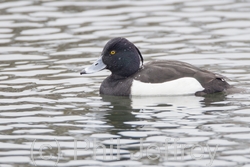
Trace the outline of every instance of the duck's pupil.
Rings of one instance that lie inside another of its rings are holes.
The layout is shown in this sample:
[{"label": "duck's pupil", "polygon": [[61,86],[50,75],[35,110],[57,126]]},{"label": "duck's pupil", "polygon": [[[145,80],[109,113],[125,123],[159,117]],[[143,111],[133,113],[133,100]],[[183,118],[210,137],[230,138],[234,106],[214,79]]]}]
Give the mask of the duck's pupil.
[{"label": "duck's pupil", "polygon": [[99,64],[97,63],[96,63],[95,66]]}]

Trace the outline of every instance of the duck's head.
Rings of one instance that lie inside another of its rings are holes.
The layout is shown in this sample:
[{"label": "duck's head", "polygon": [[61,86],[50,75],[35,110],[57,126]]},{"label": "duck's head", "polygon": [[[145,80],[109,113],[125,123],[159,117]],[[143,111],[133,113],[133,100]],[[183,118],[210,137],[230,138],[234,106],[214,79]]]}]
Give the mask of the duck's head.
[{"label": "duck's head", "polygon": [[85,74],[92,73],[100,71],[104,69],[107,69],[111,71],[113,75],[118,75],[123,77],[127,77],[133,74],[139,70],[143,62],[143,59],[140,52],[136,46],[125,38],[118,37],[118,38],[111,39],[105,46],[102,52],[101,56],[95,63],[88,67],[83,70],[80,74]]}]

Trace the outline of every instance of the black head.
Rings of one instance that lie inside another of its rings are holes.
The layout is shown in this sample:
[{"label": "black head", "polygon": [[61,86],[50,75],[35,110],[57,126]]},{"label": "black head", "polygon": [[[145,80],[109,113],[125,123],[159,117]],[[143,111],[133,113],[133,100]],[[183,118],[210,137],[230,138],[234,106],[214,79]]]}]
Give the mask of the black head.
[{"label": "black head", "polygon": [[143,62],[143,59],[140,52],[136,46],[125,38],[118,37],[118,38],[111,39],[105,46],[102,52],[102,60],[104,64],[105,64],[107,69],[109,69],[112,73],[113,74],[125,77],[129,76],[133,74],[138,71]]},{"label": "black head", "polygon": [[140,52],[136,46],[125,38],[118,37],[118,38],[111,39],[105,46],[102,52],[102,54],[100,58],[92,65],[84,69],[81,73],[82,74],[92,73],[105,69],[109,69],[112,73],[112,75],[117,75],[121,77],[127,77],[133,74],[139,70],[143,62],[143,59]]}]

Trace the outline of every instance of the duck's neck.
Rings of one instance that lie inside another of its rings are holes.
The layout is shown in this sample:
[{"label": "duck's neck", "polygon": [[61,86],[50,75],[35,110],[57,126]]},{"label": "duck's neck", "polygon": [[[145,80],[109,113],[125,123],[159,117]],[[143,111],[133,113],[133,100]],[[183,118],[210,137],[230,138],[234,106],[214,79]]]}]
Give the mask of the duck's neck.
[{"label": "duck's neck", "polygon": [[111,76],[110,77],[115,80],[117,80],[126,79],[127,77],[128,76],[123,76],[115,74],[111,74]]},{"label": "duck's neck", "polygon": [[132,76],[142,69],[143,69],[143,66],[142,66],[138,69],[136,70],[138,71],[136,71],[132,73],[133,72],[129,73],[128,77],[127,75],[121,75],[113,73],[111,74],[111,78],[116,80],[125,79],[129,77],[130,76]]}]

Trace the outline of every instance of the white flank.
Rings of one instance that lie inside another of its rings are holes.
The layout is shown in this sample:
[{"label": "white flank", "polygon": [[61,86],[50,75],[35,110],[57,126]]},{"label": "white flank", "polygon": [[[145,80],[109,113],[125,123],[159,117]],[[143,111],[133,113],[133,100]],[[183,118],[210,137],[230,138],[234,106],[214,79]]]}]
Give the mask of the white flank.
[{"label": "white flank", "polygon": [[136,80],[133,81],[131,89],[131,95],[134,96],[149,96],[168,95],[177,95],[194,94],[195,92],[204,90],[204,89],[198,81],[194,78],[189,77],[185,77],[179,79],[162,83],[146,83]]}]

